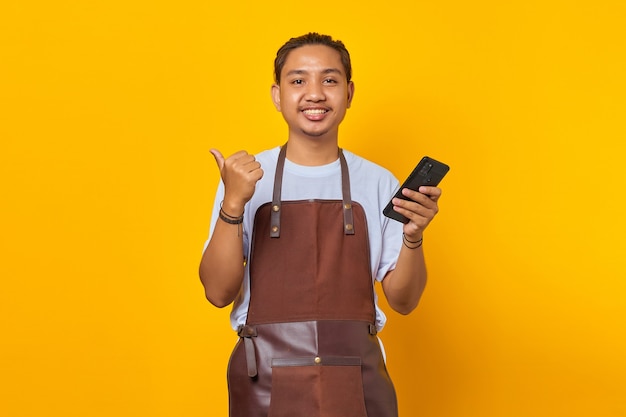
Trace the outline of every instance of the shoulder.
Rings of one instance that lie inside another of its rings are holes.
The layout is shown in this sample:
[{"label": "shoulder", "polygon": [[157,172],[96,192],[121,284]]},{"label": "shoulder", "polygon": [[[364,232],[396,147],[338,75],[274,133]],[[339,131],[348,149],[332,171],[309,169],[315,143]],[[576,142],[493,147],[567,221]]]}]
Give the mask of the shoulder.
[{"label": "shoulder", "polygon": [[280,151],[280,147],[276,147],[263,151],[255,155],[256,160],[259,162],[264,169],[271,166],[275,166],[277,162],[279,153]]},{"label": "shoulder", "polygon": [[394,174],[386,168],[351,152],[344,150],[343,152],[347,163],[351,173],[353,172],[361,178],[366,178],[371,181],[373,180],[384,183],[395,184],[398,182]]}]

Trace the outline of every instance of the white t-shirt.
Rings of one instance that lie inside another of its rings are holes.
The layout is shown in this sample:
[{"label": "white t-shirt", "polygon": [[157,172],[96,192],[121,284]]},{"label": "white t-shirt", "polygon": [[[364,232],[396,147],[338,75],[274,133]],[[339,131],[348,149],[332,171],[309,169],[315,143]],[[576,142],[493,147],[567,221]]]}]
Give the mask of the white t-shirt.
[{"label": "white t-shirt", "polygon": [[[381,282],[387,273],[395,268],[402,242],[402,224],[384,216],[381,212],[399,187],[399,182],[389,171],[344,149],[344,155],[348,166],[352,201],[360,204],[365,212],[368,229],[372,278]],[[315,167],[298,165],[286,160],[284,168],[281,199],[284,201],[314,199],[342,200],[341,172],[339,159],[329,164]],[[244,255],[247,259],[250,249],[252,228],[256,211],[263,204],[272,201],[272,197],[275,173],[280,148],[276,147],[256,155],[264,172],[263,178],[257,182],[255,193],[245,208],[243,227]],[[249,265],[245,269],[243,287],[240,296],[235,300],[231,314],[231,324],[234,330],[241,324],[245,324],[250,296],[249,287]],[[224,195],[224,186],[221,181],[216,194],[211,221],[211,234],[217,221],[221,203]],[[386,317],[376,303],[376,327],[381,331],[386,321]]]}]

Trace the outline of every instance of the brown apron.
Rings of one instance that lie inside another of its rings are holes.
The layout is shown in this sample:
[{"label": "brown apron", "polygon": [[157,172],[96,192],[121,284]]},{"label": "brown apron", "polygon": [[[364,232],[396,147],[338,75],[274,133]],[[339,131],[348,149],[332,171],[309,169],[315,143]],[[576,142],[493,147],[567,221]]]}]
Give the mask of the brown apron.
[{"label": "brown apron", "polygon": [[246,325],[239,328],[240,339],[232,353],[228,370],[230,417],[397,417],[397,406],[395,391],[387,372],[376,333],[374,297],[369,257],[369,244],[364,210],[359,204],[351,202],[347,164],[340,149],[343,201],[331,200],[281,201],[281,188],[286,149],[286,144],[280,151],[275,177],[273,201],[260,206],[255,216],[250,259],[250,302]]}]

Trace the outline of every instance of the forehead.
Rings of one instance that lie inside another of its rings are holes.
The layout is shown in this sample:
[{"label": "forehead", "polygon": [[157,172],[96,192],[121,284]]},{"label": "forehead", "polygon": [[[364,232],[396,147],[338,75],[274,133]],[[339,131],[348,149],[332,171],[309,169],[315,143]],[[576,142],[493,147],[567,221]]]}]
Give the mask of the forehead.
[{"label": "forehead", "polygon": [[344,75],[344,70],[340,53],[331,47],[324,45],[305,45],[291,51],[286,58],[285,63],[280,74],[283,75],[293,70],[318,71],[325,71],[329,69],[333,69],[338,71]]}]

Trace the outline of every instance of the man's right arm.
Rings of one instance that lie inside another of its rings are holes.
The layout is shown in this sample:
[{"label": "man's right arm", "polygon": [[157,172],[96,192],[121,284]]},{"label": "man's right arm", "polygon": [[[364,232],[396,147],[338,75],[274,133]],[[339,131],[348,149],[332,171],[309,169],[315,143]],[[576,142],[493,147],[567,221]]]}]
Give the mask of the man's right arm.
[{"label": "man's right arm", "polygon": [[[243,236],[241,229],[241,224],[230,224],[218,218],[208,245],[201,259],[199,274],[208,300],[214,305],[221,308],[230,304],[235,298],[240,290],[244,275]],[[243,207],[237,211],[233,208],[227,209],[222,205],[222,210],[229,214],[237,213],[238,215],[243,213]]]},{"label": "man's right arm", "polygon": [[239,293],[243,279],[244,273],[243,238],[242,225],[233,219],[243,218],[244,207],[254,193],[256,182],[262,178],[263,172],[260,165],[253,156],[244,151],[237,152],[226,160],[218,150],[211,151],[215,158],[224,184],[224,198],[221,208],[221,216],[217,220],[208,245],[202,257],[199,272],[200,278],[205,290],[206,297],[212,304],[220,308],[229,305]]}]

